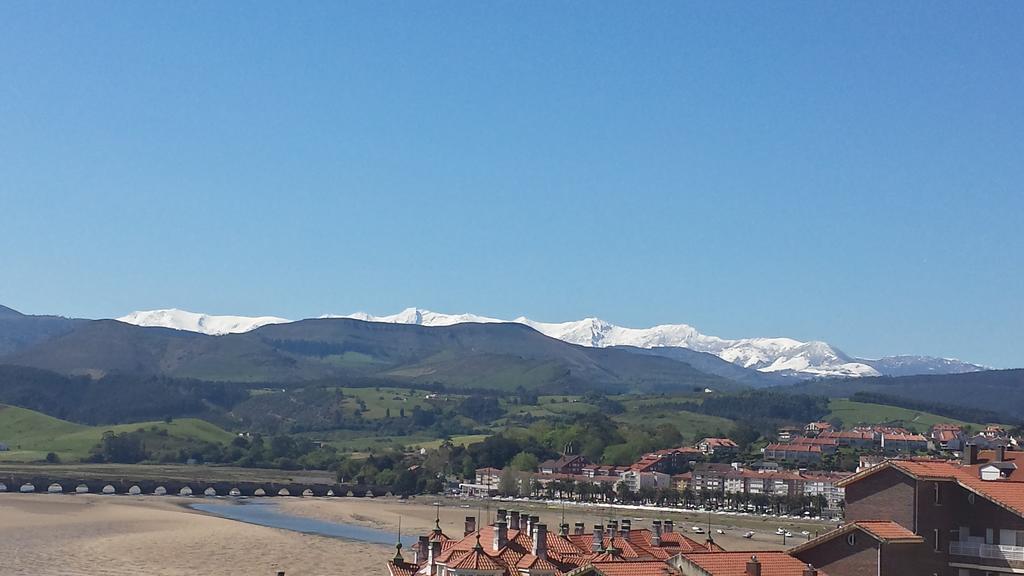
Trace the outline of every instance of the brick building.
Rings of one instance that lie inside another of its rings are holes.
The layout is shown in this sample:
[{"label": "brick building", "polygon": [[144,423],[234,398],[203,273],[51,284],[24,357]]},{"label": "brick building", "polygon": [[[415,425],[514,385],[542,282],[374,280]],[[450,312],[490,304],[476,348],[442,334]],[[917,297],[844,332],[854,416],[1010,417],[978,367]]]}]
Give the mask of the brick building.
[{"label": "brick building", "polygon": [[1024,572],[1024,473],[1017,470],[1024,462],[1024,453],[1002,450],[980,452],[972,445],[968,445],[961,461],[925,459],[909,460],[889,460],[855,474],[840,483],[846,489],[846,517],[850,524],[792,549],[791,553],[802,561],[810,562],[832,576],[921,574],[927,576],[983,576]]}]

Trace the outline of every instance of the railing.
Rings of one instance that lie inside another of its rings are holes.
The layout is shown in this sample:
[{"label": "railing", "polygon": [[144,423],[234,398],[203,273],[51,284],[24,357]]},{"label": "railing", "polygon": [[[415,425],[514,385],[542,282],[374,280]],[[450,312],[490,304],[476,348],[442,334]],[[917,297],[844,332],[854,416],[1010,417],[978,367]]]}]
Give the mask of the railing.
[{"label": "railing", "polygon": [[971,542],[950,542],[949,553],[953,555],[1021,562],[1024,562],[1024,547],[1004,545],[995,545]]}]

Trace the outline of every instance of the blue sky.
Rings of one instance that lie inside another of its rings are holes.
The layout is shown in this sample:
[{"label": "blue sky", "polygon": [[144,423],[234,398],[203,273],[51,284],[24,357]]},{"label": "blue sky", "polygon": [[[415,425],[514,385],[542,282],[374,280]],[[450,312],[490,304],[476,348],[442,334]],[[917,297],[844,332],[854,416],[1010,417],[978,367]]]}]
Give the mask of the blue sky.
[{"label": "blue sky", "polygon": [[1024,366],[1024,189],[1024,6],[1020,3],[552,3],[548,2],[266,3],[32,3],[0,3],[0,302],[27,312],[104,318],[143,308],[174,307],[217,313],[305,316],[365,310],[382,315],[408,306],[555,321],[595,315],[628,327],[681,321],[722,337],[781,335],[828,340],[854,355],[920,353],[958,357],[999,367]]}]

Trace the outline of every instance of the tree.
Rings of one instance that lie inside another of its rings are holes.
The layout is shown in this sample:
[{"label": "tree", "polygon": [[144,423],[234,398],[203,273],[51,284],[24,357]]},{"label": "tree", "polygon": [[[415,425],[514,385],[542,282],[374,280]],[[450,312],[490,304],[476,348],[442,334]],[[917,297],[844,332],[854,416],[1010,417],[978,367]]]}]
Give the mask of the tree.
[{"label": "tree", "polygon": [[508,466],[515,470],[527,472],[531,472],[536,471],[538,464],[538,460],[536,456],[527,452],[520,452],[512,458]]},{"label": "tree", "polygon": [[52,452],[48,452],[45,458],[47,463],[55,464],[60,462],[60,458],[56,453]]},{"label": "tree", "polygon": [[750,445],[757,441],[760,437],[760,433],[748,421],[740,421],[729,434],[729,438],[736,442],[739,447],[742,451],[746,451]]}]

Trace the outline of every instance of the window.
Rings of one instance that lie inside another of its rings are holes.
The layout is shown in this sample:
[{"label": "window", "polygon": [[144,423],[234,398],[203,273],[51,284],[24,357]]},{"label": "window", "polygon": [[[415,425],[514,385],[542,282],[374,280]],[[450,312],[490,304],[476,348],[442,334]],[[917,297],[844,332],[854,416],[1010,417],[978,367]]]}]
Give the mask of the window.
[{"label": "window", "polygon": [[856,544],[856,534],[855,532],[851,532],[847,537],[847,541],[848,545],[853,546]]},{"label": "window", "polygon": [[934,552],[941,552],[940,543],[940,529],[933,529],[934,541]]},{"label": "window", "polygon": [[934,485],[934,505],[942,505],[941,488],[941,484],[937,482]]}]

